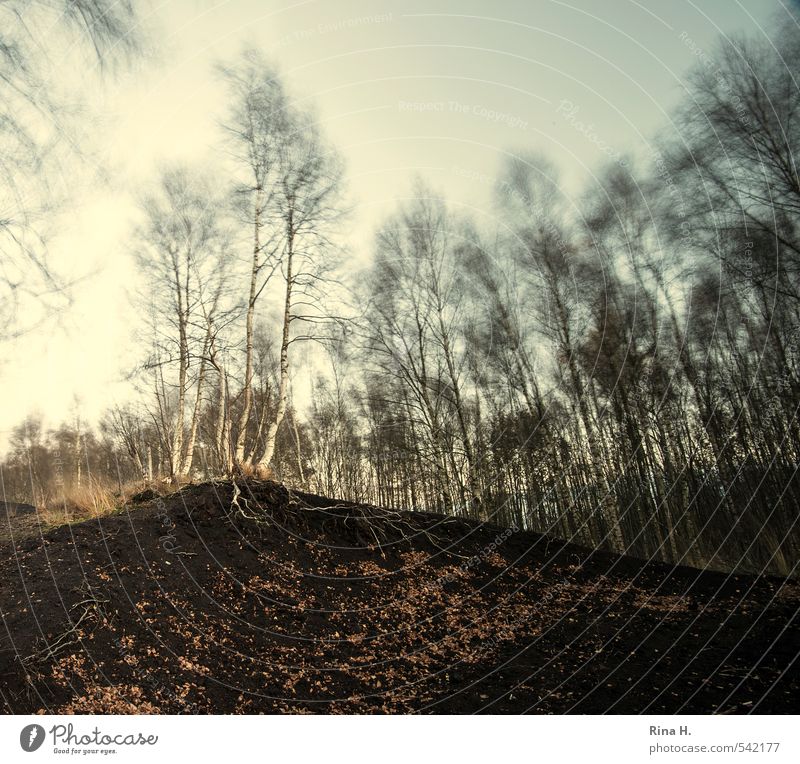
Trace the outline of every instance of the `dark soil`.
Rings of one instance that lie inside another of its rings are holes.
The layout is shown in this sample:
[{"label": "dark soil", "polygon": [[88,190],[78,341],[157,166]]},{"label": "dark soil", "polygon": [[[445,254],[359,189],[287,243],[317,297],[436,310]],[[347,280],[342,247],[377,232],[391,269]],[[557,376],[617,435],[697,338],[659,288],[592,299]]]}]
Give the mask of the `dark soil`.
[{"label": "dark soil", "polygon": [[0,501],[0,516],[7,515],[13,517],[35,513],[37,508],[33,505],[14,502]]},{"label": "dark soil", "polygon": [[231,483],[191,486],[110,517],[40,533],[38,527],[0,542],[0,708],[7,713],[257,713],[261,712],[576,713],[800,713],[800,586],[793,582],[676,568],[583,549],[544,536],[412,511],[392,514],[288,491],[274,482],[240,481],[237,503],[249,520],[231,506],[237,493]]}]

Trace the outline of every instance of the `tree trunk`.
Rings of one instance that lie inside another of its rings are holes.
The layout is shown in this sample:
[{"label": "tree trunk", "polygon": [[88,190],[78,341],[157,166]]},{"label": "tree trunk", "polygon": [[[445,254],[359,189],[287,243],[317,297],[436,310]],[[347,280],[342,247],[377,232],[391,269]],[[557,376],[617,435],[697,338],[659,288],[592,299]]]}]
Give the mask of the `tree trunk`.
[{"label": "tree trunk", "polygon": [[250,416],[252,403],[253,351],[254,325],[254,313],[258,294],[257,286],[261,245],[260,240],[260,233],[262,210],[262,192],[260,188],[256,192],[254,212],[253,254],[248,305],[246,317],[245,370],[243,407],[239,420],[235,450],[235,461],[236,465],[244,463],[246,434]]},{"label": "tree trunk", "polygon": [[[181,284],[180,272],[177,251],[173,255],[175,286],[177,302],[177,315],[179,335],[179,365],[178,398],[174,432],[170,458],[170,478],[176,478],[181,474],[184,437],[186,391],[188,372],[188,341],[187,324],[188,286],[189,270],[187,253],[187,272],[185,278],[185,285]],[[185,287],[187,294],[183,293]]]},{"label": "tree trunk", "polygon": [[205,348],[204,350],[197,382],[197,389],[190,427],[189,436],[186,446],[186,450],[182,460],[180,475],[188,475],[191,471],[193,464],[193,460],[196,443],[199,420],[202,404],[202,396],[205,383],[207,364],[205,357]]},{"label": "tree trunk", "polygon": [[76,431],[74,448],[75,452],[76,476],[76,485],[79,489],[81,485],[82,473],[81,446],[81,439],[80,418],[78,418],[76,422]]},{"label": "tree trunk", "polygon": [[278,396],[275,415],[270,424],[266,437],[265,450],[259,464],[264,470],[269,469],[274,456],[277,433],[285,415],[288,402],[288,390],[289,370],[288,351],[290,340],[290,334],[292,291],[294,281],[293,270],[293,235],[290,216],[288,229],[287,248],[286,286],[280,356],[280,372]]}]

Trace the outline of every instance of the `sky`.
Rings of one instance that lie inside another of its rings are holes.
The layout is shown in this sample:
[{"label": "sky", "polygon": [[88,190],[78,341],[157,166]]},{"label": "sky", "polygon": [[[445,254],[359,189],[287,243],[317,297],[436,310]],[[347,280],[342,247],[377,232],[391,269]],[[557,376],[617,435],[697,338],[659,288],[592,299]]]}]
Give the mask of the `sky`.
[{"label": "sky", "polygon": [[213,69],[217,61],[232,61],[244,47],[257,47],[281,69],[293,99],[314,106],[323,130],[345,159],[352,217],[347,229],[355,269],[368,260],[373,233],[383,217],[411,192],[412,178],[421,174],[458,209],[471,212],[490,225],[492,184],[503,159],[516,151],[539,150],[561,167],[567,194],[586,187],[602,164],[626,154],[646,156],[658,130],[670,131],[670,113],[685,91],[686,72],[713,49],[718,35],[741,31],[762,35],[783,6],[782,0],[493,0],[229,0],[154,0],[141,6],[147,41],[144,54],[127,69],[101,78],[94,69],[61,72],[65,85],[86,102],[83,131],[88,144],[83,163],[60,180],[72,197],[50,242],[51,263],[72,284],[72,307],[43,330],[0,345],[0,380],[6,404],[0,410],[0,446],[24,415],[37,409],[51,425],[80,412],[84,420],[93,423],[104,409],[131,396],[125,377],[137,360],[132,335],[138,322],[129,297],[139,289],[129,238],[137,217],[136,203],[165,163],[181,161],[214,169],[222,149],[220,126],[226,110],[224,90]]}]

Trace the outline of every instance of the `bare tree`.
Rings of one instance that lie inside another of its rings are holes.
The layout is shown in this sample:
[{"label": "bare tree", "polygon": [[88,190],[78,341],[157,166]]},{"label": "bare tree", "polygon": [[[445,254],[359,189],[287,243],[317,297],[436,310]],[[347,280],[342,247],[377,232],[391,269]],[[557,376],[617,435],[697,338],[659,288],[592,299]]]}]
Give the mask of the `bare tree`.
[{"label": "bare tree", "polygon": [[280,169],[284,142],[291,129],[285,92],[277,74],[256,51],[248,50],[232,65],[220,67],[232,103],[225,127],[235,159],[241,171],[235,192],[242,218],[252,229],[248,292],[245,323],[245,365],[243,387],[243,403],[238,422],[234,459],[238,466],[245,462],[246,435],[251,414],[256,306],[277,267],[276,251],[279,246],[272,216],[272,205],[281,178]]},{"label": "bare tree", "polygon": [[[54,190],[48,187],[45,169],[57,148],[65,143],[64,107],[58,89],[48,71],[54,65],[51,56],[63,53],[76,42],[78,48],[89,47],[98,63],[109,62],[134,51],[139,43],[133,3],[108,0],[48,0],[33,4],[19,0],[5,0],[0,5],[0,302],[0,321],[6,338],[28,330],[46,317],[49,311],[64,305],[63,282],[55,277],[46,257],[45,224],[52,215]],[[53,29],[46,46],[42,44],[35,30],[45,28]]]},{"label": "bare tree", "polygon": [[[277,434],[287,410],[289,395],[290,364],[289,351],[291,343],[320,338],[314,328],[332,320],[324,308],[326,279],[333,269],[331,227],[341,216],[342,167],[339,158],[323,141],[311,115],[295,111],[291,116],[290,131],[281,145],[278,182],[273,199],[282,241],[281,248],[276,254],[283,282],[283,306],[279,353],[278,391],[275,411],[267,431],[264,451],[258,463],[264,469],[269,468],[274,457]],[[299,322],[300,330],[293,334],[293,322]]]},{"label": "bare tree", "polygon": [[464,339],[466,294],[462,264],[457,260],[461,230],[452,220],[442,200],[418,182],[414,200],[388,221],[378,234],[375,266],[369,287],[371,297],[365,323],[367,353],[377,360],[377,368],[404,390],[411,419],[425,439],[425,456],[437,465],[441,492],[450,508],[460,506],[462,512],[470,512],[480,498],[470,412],[464,391],[467,362]]},{"label": "bare tree", "polygon": [[[137,235],[136,259],[148,285],[148,301],[153,310],[154,354],[146,361],[145,368],[157,370],[159,409],[172,478],[188,473],[191,466],[215,320],[222,290],[222,255],[225,251],[224,241],[216,215],[217,202],[210,190],[208,184],[185,168],[174,168],[163,173],[159,191],[146,197],[143,203],[145,222]],[[186,423],[187,398],[193,385],[197,389],[186,442]],[[164,370],[173,367],[177,369],[173,401],[171,395],[173,384],[167,380]],[[198,368],[194,380],[190,374],[193,365]]]}]

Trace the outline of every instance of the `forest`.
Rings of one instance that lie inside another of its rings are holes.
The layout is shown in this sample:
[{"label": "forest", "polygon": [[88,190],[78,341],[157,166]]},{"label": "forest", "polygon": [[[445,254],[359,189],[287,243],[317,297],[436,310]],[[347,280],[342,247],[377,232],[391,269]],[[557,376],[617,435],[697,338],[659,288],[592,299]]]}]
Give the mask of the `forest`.
[{"label": "forest", "polygon": [[[423,176],[376,231],[371,252],[353,252],[347,242],[346,166],[310,107],[292,97],[277,66],[252,48],[208,74],[223,81],[227,96],[217,150],[227,158],[222,177],[199,166],[171,165],[141,193],[139,222],[119,256],[133,257],[146,286],[131,297],[141,319],[129,375],[136,396],[109,410],[98,424],[84,422],[78,408],[54,429],[31,413],[14,429],[0,472],[4,497],[68,513],[92,512],[126,491],[239,475],[267,476],[299,489],[358,502],[436,512],[547,533],[595,548],[713,569],[792,575],[800,558],[797,407],[800,378],[800,185],[796,166],[800,129],[795,83],[800,37],[797,25],[785,25],[768,42],[746,35],[721,39],[715,51],[698,58],[680,107],[669,117],[678,127],[673,137],[654,136],[649,155],[614,156],[578,194],[565,193],[558,168],[533,145],[510,148],[496,178],[482,179],[493,188],[495,213],[489,220],[450,203]],[[44,303],[61,295],[33,241],[36,212],[13,203],[26,189],[10,186],[8,213],[1,221],[5,331],[25,331],[12,307],[26,270],[25,287]],[[26,130],[26,111],[44,108],[24,44],[4,32],[2,70],[17,96],[2,107],[3,134],[19,177],[40,165],[46,137]],[[78,27],[96,17],[89,40],[99,56],[116,45],[134,9],[98,0],[69,4]]]},{"label": "forest", "polygon": [[[245,728],[261,714],[630,714],[624,735],[609,720],[585,734],[536,735],[536,749],[622,763],[666,751],[641,714],[761,714],[760,720],[703,734],[701,717],[686,723],[719,752],[791,749],[790,729],[768,725],[799,709],[800,517],[800,175],[800,6],[777,3],[767,28],[768,0],[696,3],[497,1],[489,17],[468,15],[469,4],[326,0],[293,3],[108,0],[0,0],[0,486],[0,720],[17,727],[0,741],[33,753],[46,739],[38,715],[78,715],[74,724],[129,731],[120,715],[243,714],[236,729],[157,727],[158,720],[133,720],[143,735],[163,734],[162,756],[235,756],[243,742],[300,757],[318,741],[324,760],[358,762],[358,753],[401,761],[440,753],[467,761],[507,758],[532,743],[529,725],[495,735],[482,726],[417,735],[311,734]],[[76,731],[71,753],[115,753],[112,745]]]}]

